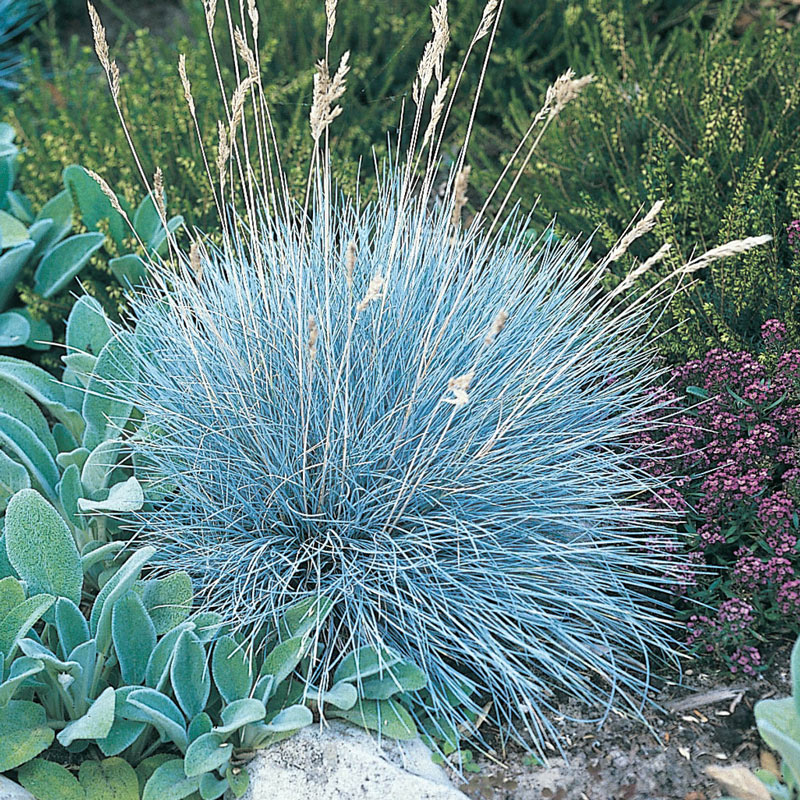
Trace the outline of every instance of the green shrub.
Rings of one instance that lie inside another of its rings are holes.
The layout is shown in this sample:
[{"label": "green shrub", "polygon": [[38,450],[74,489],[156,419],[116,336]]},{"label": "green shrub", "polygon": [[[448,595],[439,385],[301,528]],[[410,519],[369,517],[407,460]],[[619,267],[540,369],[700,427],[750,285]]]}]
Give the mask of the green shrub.
[{"label": "green shrub", "polygon": [[[800,25],[787,30],[771,23],[769,15],[739,34],[734,23],[743,4],[728,0],[710,16],[700,7],[663,37],[654,37],[626,13],[620,0],[591,0],[580,23],[581,33],[569,57],[577,72],[595,72],[598,80],[550,128],[521,185],[524,195],[541,194],[540,222],[557,213],[562,232],[590,234],[596,227],[600,247],[614,242],[638,208],[665,200],[655,231],[632,248],[633,256],[646,257],[666,241],[672,243],[672,251],[641,285],[643,289],[685,261],[695,245],[699,252],[731,240],[769,232],[775,237],[773,244],[718,263],[703,272],[693,290],[676,296],[661,325],[664,353],[676,360],[700,355],[711,346],[743,347],[756,342],[762,322],[777,317],[788,325],[794,342],[800,334],[800,257],[788,245],[785,226],[800,215],[800,88],[796,73],[800,54]],[[510,106],[505,128],[513,139],[528,126],[528,105],[515,101]],[[622,260],[607,282],[613,287],[631,266],[630,258]]]},{"label": "green shrub", "polygon": [[[41,30],[40,45],[27,51],[30,60],[19,96],[5,108],[5,116],[20,130],[24,146],[21,180],[34,201],[42,202],[56,190],[62,168],[77,161],[101,173],[130,204],[141,194],[140,180],[94,51],[76,40],[61,43],[54,20]],[[164,170],[174,211],[183,214],[190,223],[208,229],[217,216],[203,176],[202,158],[176,72],[178,53],[185,53],[200,122],[210,154],[216,154],[216,125],[220,104],[219,87],[207,49],[202,2],[185,0],[186,25],[192,34],[172,41],[142,30],[111,48],[123,72],[122,104],[145,169],[150,175],[157,165]],[[401,102],[411,102],[409,89],[430,24],[428,0],[399,0],[376,13],[373,0],[342,3],[337,13],[336,57],[349,48],[354,54],[343,113],[331,135],[337,158],[337,178],[347,185],[355,179],[358,158],[366,159],[362,175],[371,173],[372,148],[386,153],[386,131],[395,131]],[[524,105],[528,114],[539,108],[542,90],[569,65],[568,50],[584,12],[582,3],[564,3],[559,0],[507,0],[501,21],[498,44],[485,78],[478,120],[482,132],[499,128],[511,102]],[[307,176],[304,169],[311,147],[308,124],[314,62],[324,54],[324,4],[316,0],[259,0],[261,23],[260,53],[262,74],[291,188],[303,187]],[[452,0],[450,7],[453,63],[463,53],[484,7],[482,0]],[[669,0],[624,0],[628,13],[646,17],[648,27],[659,31],[674,24],[688,4]],[[475,91],[482,58],[474,58],[463,79],[463,93]],[[234,84],[229,64],[221,67],[228,90]],[[218,25],[215,32],[225,52],[226,26]],[[410,132],[407,114],[405,136]],[[474,140],[484,143],[483,133]]]}]

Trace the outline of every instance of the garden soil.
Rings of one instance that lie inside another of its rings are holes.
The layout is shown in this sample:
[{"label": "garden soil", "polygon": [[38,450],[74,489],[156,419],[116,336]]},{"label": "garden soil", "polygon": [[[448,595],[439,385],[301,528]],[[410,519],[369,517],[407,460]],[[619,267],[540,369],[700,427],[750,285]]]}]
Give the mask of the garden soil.
[{"label": "garden soil", "polygon": [[566,760],[554,753],[547,766],[532,766],[526,752],[511,747],[504,756],[498,750],[482,755],[473,750],[475,761],[481,772],[467,773],[459,788],[474,800],[715,800],[727,794],[706,772],[707,768],[740,765],[752,769],[762,766],[777,771],[775,756],[763,747],[754,723],[753,706],[760,699],[791,694],[788,671],[789,651],[783,648],[772,659],[776,666],[763,677],[743,679],[733,675],[714,677],[688,670],[682,686],[667,685],[652,697],[664,710],[646,713],[651,731],[638,720],[612,715],[600,729],[593,725],[563,722]]}]

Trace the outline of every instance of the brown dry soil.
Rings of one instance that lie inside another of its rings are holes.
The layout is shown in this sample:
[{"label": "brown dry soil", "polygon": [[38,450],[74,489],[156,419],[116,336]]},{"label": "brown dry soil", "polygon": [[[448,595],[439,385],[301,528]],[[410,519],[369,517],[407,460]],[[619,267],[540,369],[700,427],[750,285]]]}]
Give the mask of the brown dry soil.
[{"label": "brown dry soil", "polygon": [[653,698],[664,710],[646,713],[652,732],[635,719],[612,715],[602,727],[564,722],[566,760],[555,754],[547,766],[526,766],[526,754],[520,749],[509,748],[505,755],[493,751],[489,757],[475,753],[475,763],[481,767],[480,773],[468,775],[461,788],[472,800],[713,800],[725,794],[717,783],[705,774],[706,767],[741,765],[751,769],[761,765],[775,768],[774,756],[764,749],[754,724],[753,705],[762,698],[789,695],[788,648],[774,654],[774,666],[765,677],[736,680],[736,676],[710,676],[688,670],[681,688],[673,685],[661,689]]}]

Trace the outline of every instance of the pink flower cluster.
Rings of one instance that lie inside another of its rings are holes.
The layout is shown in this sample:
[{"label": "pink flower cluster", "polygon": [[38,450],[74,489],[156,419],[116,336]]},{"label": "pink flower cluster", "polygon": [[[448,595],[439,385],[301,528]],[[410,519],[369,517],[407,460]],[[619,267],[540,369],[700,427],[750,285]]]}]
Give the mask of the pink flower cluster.
[{"label": "pink flower cluster", "polygon": [[[664,574],[688,619],[688,643],[699,651],[723,659],[733,672],[752,673],[762,665],[757,643],[767,635],[800,632],[800,354],[800,350],[789,348],[786,327],[775,319],[763,324],[761,354],[713,348],[703,357],[674,369],[664,397],[674,410],[669,427],[649,430],[638,437],[639,443],[661,447],[662,458],[649,460],[641,466],[666,483],[652,502],[684,514],[682,552],[692,554],[690,562],[683,558],[681,575],[675,566]],[[702,616],[691,613],[697,601],[717,611]],[[790,238],[800,250],[800,219],[790,230]]]},{"label": "pink flower cluster", "polygon": [[795,219],[787,225],[787,237],[790,248],[797,254],[800,254],[800,219]]}]

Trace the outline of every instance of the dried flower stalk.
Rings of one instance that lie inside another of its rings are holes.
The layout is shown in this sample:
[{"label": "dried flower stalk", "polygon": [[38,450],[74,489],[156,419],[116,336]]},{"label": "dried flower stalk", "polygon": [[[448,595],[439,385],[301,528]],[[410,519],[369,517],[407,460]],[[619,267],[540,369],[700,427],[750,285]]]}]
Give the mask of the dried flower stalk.
[{"label": "dried flower stalk", "polygon": [[355,264],[357,251],[355,240],[351,240],[347,246],[345,262],[346,262],[346,282],[349,289],[352,289]]},{"label": "dried flower stalk", "polygon": [[771,241],[773,237],[769,234],[732,241],[707,251],[698,257],[689,261],[678,271],[682,274],[690,274],[706,267],[715,261],[733,255],[741,254]]},{"label": "dried flower stalk", "polygon": [[200,249],[198,244],[196,241],[192,241],[190,246],[189,259],[190,266],[198,281],[202,279],[203,270],[200,255]]},{"label": "dried flower stalk", "polygon": [[319,334],[319,328],[316,319],[314,315],[309,315],[308,322],[308,326],[309,330],[307,347],[308,345],[309,358],[312,362],[315,360],[317,352],[317,345]]},{"label": "dried flower stalk", "polygon": [[317,63],[317,70],[314,76],[313,98],[310,116],[310,126],[314,142],[318,141],[324,131],[341,112],[341,107],[333,105],[344,94],[346,87],[346,76],[350,69],[348,61],[350,54],[348,50],[343,55],[338,68],[333,78],[330,77],[327,62],[323,60]]},{"label": "dried flower stalk", "polygon": [[493,344],[497,337],[504,327],[508,319],[509,315],[505,310],[501,310],[495,317],[491,327],[484,340],[485,344],[489,345]]},{"label": "dried flower stalk", "polygon": [[651,208],[643,218],[629,231],[622,236],[607,255],[604,260],[605,263],[609,264],[621,258],[627,251],[632,243],[652,230],[655,225],[656,217],[663,207],[664,201],[658,200]]},{"label": "dried flower stalk", "polygon": [[444,397],[442,401],[454,405],[457,409],[467,404],[470,398],[468,392],[469,387],[475,375],[474,370],[469,371],[471,372],[452,378],[448,381],[448,390],[452,395],[452,397]]},{"label": "dried flower stalk", "polygon": [[166,211],[163,175],[161,168],[159,167],[155,170],[154,179],[154,185],[153,192],[155,204],[160,217],[165,223],[167,215]]},{"label": "dried flower stalk", "polygon": [[457,226],[461,224],[461,215],[463,208],[467,202],[467,190],[469,177],[471,170],[470,165],[466,165],[457,173],[454,183],[454,203],[450,220],[452,225]]},{"label": "dried flower stalk", "polygon": [[380,299],[383,295],[383,291],[385,284],[385,279],[380,275],[376,275],[371,279],[366,293],[356,307],[357,313],[363,312],[371,302]]}]

